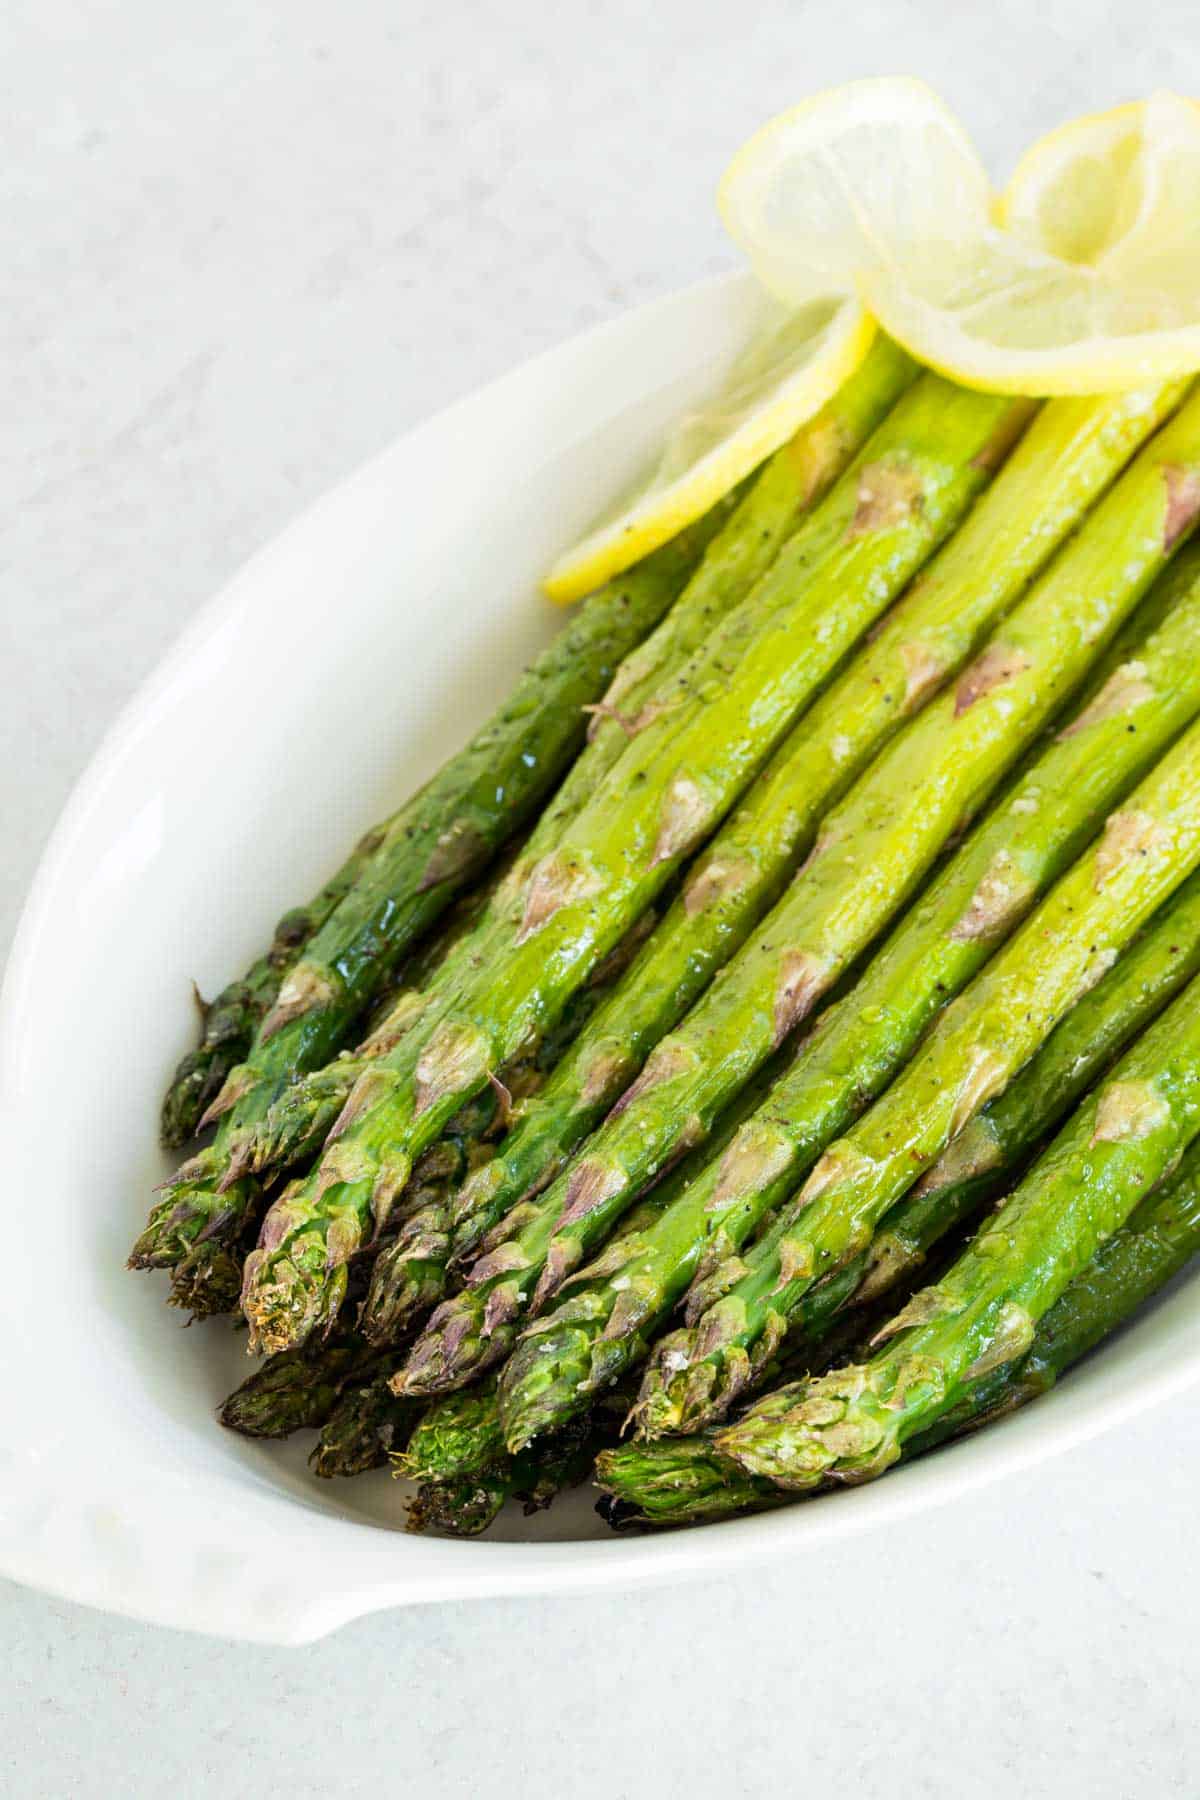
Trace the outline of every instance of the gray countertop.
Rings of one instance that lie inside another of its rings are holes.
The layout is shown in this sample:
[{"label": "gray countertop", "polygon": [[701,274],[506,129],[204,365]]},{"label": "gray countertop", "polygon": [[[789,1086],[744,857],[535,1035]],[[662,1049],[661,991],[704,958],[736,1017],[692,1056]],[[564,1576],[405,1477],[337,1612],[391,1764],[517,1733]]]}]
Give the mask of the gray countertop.
[{"label": "gray countertop", "polygon": [[[111,718],[197,605],[298,509],[397,432],[533,352],[617,310],[732,263],[710,201],[723,161],[755,125],[808,92],[861,73],[920,72],[958,106],[998,175],[1029,138],[1063,118],[1164,86],[1200,94],[1200,30],[1193,0],[857,0],[498,3],[410,0],[123,0],[10,0],[0,24],[0,182],[5,198],[0,300],[1,817],[0,946],[59,807]],[[333,1794],[653,1796],[1157,1796],[1200,1789],[1193,1524],[1200,1469],[1200,1410],[1186,1401],[954,1508],[768,1571],[657,1592],[443,1607],[376,1617],[302,1652],[266,1651],[183,1637],[0,1587],[0,1771],[14,1796]]]}]

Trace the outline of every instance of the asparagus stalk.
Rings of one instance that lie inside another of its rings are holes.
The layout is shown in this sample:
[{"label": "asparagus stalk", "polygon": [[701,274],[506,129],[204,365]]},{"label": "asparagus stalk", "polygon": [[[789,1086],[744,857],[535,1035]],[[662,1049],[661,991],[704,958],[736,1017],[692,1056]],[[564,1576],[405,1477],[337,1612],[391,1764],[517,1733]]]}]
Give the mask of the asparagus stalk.
[{"label": "asparagus stalk", "polygon": [[[200,1043],[181,1059],[162,1103],[161,1136],[164,1148],[178,1148],[197,1133],[201,1120],[233,1070],[247,1055],[259,1023],[273,1005],[281,982],[310,940],[363,875],[394,821],[390,820],[364,834],[343,866],[310,903],[289,910],[278,922],[271,948],[240,978],[228,984],[212,1002],[202,1003],[203,1028]],[[404,963],[403,979],[418,987],[471,916],[486,888],[459,898],[440,930],[426,939]],[[637,572],[639,588],[646,582],[645,570]],[[655,591],[647,585],[646,598]]]},{"label": "asparagus stalk", "polygon": [[391,1391],[387,1381],[394,1362],[369,1379],[345,1386],[328,1416],[308,1462],[318,1478],[350,1477],[387,1464],[390,1457],[402,1450],[422,1411],[419,1405],[398,1399]]},{"label": "asparagus stalk", "polygon": [[463,1538],[477,1537],[492,1525],[515,1490],[511,1470],[486,1472],[478,1477],[441,1483],[432,1481],[422,1484],[408,1506],[407,1531],[419,1535],[440,1534]]},{"label": "asparagus stalk", "polygon": [[[966,1385],[959,1400],[902,1446],[904,1460],[923,1454],[956,1435],[1006,1415],[1048,1391],[1063,1373],[1124,1324],[1200,1251],[1200,1141],[1193,1139],[1176,1173],[1143,1200],[1127,1222],[1106,1241],[1040,1321],[1028,1353]],[[596,1460],[596,1478],[605,1494],[598,1509],[615,1529],[638,1525],[677,1525],[707,1522],[787,1502],[788,1496],[771,1481],[747,1473],[717,1450],[712,1434],[630,1443],[602,1451]]]},{"label": "asparagus stalk", "polygon": [[603,1494],[596,1509],[614,1530],[651,1526],[674,1526],[703,1524],[788,1503],[788,1496],[769,1480],[749,1475],[716,1450],[709,1434],[647,1442],[636,1441],[602,1451],[595,1460],[595,1479]]},{"label": "asparagus stalk", "polygon": [[[1200,861],[1200,725],[1195,725],[1108,823],[1105,831],[960,1000],[945,1011],[914,1059],[869,1113],[826,1151],[735,1289],[715,1304],[693,1329],[687,1368],[675,1394],[688,1421],[711,1423],[755,1377],[754,1360],[785,1331],[803,1295],[820,1279],[865,1249],[882,1214],[935,1162],[948,1143],[1009,1081],[1076,999],[1095,982],[1146,917]],[[650,1433],[671,1415],[653,1401],[638,1414]]]},{"label": "asparagus stalk", "polygon": [[973,1119],[876,1235],[868,1255],[863,1284],[875,1294],[920,1262],[931,1241],[956,1221],[977,1214],[985,1203],[1004,1191],[1026,1156],[1057,1126],[1102,1071],[1200,969],[1200,875],[1193,875],[1161,910],[1100,983],[1074,1006],[1004,1093]]},{"label": "asparagus stalk", "polygon": [[944,699],[936,699],[903,729],[823,825],[817,847],[781,903],[677,1030],[664,1039],[585,1153],[543,1196],[536,1213],[474,1265],[467,1292],[443,1304],[410,1357],[407,1376],[413,1392],[449,1385],[508,1353],[522,1314],[541,1306],[605,1234],[632,1194],[685,1143],[702,1139],[714,1112],[803,1018],[902,904],[954,830],[983,800],[1075,686],[1179,541],[1172,510],[1176,459],[1200,451],[1200,402],[1194,401],[1155,439]]},{"label": "asparagus stalk", "polygon": [[874,751],[966,660],[983,630],[1004,614],[1138,446],[1179,401],[1184,387],[1178,383],[1136,393],[1051,403],[1035,421],[991,488],[867,646],[803,717],[736,812],[692,868],[681,898],[536,1098],[521,1108],[496,1157],[470,1177],[449,1206],[415,1214],[379,1268],[388,1290],[384,1329],[393,1334],[442,1295],[450,1266],[470,1255],[517,1203],[545,1188],[638,1072],[651,1048],[672,1028],[741,945],[809,848],[821,814],[857,777]]},{"label": "asparagus stalk", "polygon": [[285,1354],[262,1363],[224,1402],[218,1414],[221,1424],[243,1435],[258,1438],[284,1438],[296,1430],[321,1428],[333,1413],[344,1384],[381,1359],[376,1351],[359,1341],[344,1339]]},{"label": "asparagus stalk", "polygon": [[1125,1225],[1102,1243],[1083,1271],[1073,1279],[1039,1323],[1031,1348],[1019,1362],[982,1376],[966,1388],[960,1400],[909,1441],[905,1453],[912,1456],[931,1450],[952,1436],[1006,1414],[1049,1391],[1060,1376],[1133,1315],[1190,1261],[1200,1247],[1200,1143],[1194,1137],[1175,1172],[1139,1204]]},{"label": "asparagus stalk", "polygon": [[478,1385],[440,1398],[427,1408],[411,1434],[404,1452],[395,1459],[396,1474],[420,1483],[447,1483],[469,1479],[495,1470],[509,1461],[499,1416],[494,1379],[485,1379]]},{"label": "asparagus stalk", "polygon": [[953,526],[991,474],[992,446],[1029,416],[1029,403],[965,392],[927,375],[900,404],[846,478],[803,526],[681,685],[670,711],[647,720],[620,757],[604,787],[514,895],[513,927],[493,934],[471,980],[449,982],[431,996],[429,1012],[351,1097],[313,1176],[287,1190],[265,1221],[259,1247],[247,1261],[243,1300],[255,1347],[285,1349],[337,1314],[344,1289],[346,1261],[373,1225],[378,1229],[413,1157],[496,1069],[536,1036],[724,814],[855,639]]},{"label": "asparagus stalk", "polygon": [[[712,679],[708,709],[688,728],[672,717],[658,768],[672,771],[665,803],[656,784],[640,787],[648,772],[634,745],[619,768],[623,833],[638,832],[644,848],[625,862],[651,868],[661,857],[666,820],[689,814],[688,847],[704,835],[720,813],[709,801],[724,772],[704,740],[720,710],[729,716],[752,694],[757,698],[743,713],[741,744],[759,731],[769,715],[763,702],[788,663],[801,674],[786,711],[793,717],[831,666],[834,637],[843,649],[854,639],[848,620],[878,608],[886,595],[901,588],[915,565],[947,535],[965,508],[968,487],[977,491],[1030,415],[1027,405],[987,421],[951,419],[964,397],[951,389],[929,387],[928,376],[898,407],[807,529],[800,533],[746,609],[778,606],[773,590],[789,591],[791,557],[807,556],[805,538],[825,539],[830,550],[795,602],[772,620],[721,688]],[[448,1340],[428,1341],[411,1372],[414,1385],[438,1390],[470,1377],[473,1367],[443,1364],[443,1343],[479,1345],[478,1332],[461,1333],[455,1324]],[[566,946],[577,955],[588,910],[560,902],[558,891],[552,900],[554,934],[540,961],[561,957]],[[936,472],[925,448],[931,404],[939,411],[941,466]],[[545,1203],[518,1212],[535,1236],[543,1231]],[[535,876],[528,897],[535,917],[542,919],[541,877]],[[913,506],[918,464],[927,466],[926,491],[919,506]],[[568,885],[569,857],[560,857],[549,884]],[[988,434],[966,458],[966,437],[976,438],[986,422]],[[535,1284],[539,1270],[523,1255],[521,1265]],[[479,1040],[478,1019],[463,1026]],[[639,826],[638,801],[650,803]],[[481,1319],[489,1296],[479,1295]],[[499,1253],[518,1255],[507,1242]]]},{"label": "asparagus stalk", "polygon": [[717,1449],[752,1475],[762,1476],[791,1491],[806,1491],[828,1483],[871,1479],[896,1461],[905,1442],[934,1425],[972,1383],[1030,1350],[1040,1320],[1157,1182],[1170,1172],[1200,1127],[1200,1009],[1193,983],[1129,1051],[1048,1148],[1000,1211],[936,1285],[921,1290],[877,1338],[887,1342],[869,1361],[766,1396],[716,1439]]},{"label": "asparagus stalk", "polygon": [[[652,911],[596,970],[588,984],[575,994],[556,1026],[547,1033],[532,1055],[505,1066],[488,1091],[477,1095],[450,1121],[442,1140],[420,1158],[405,1189],[392,1210],[391,1224],[442,1211],[471,1169],[487,1164],[490,1140],[504,1130],[511,1111],[535,1091],[599,1003],[606,988],[618,978],[637,948],[644,927],[653,927]],[[221,1247],[204,1244],[175,1271],[172,1302],[206,1314],[234,1306],[241,1291],[242,1264]],[[346,1055],[309,1077],[310,1096],[325,1095],[325,1130],[345,1102],[357,1078],[396,1041],[404,997],[381,1021],[356,1054]],[[370,1288],[360,1312],[360,1331],[378,1347],[393,1342],[398,1332],[386,1327],[395,1242],[384,1243],[374,1259]],[[311,1098],[287,1138],[290,1160],[298,1160],[321,1141],[313,1137]]]},{"label": "asparagus stalk", "polygon": [[292,909],[278,921],[270,949],[236,980],[227,984],[211,1002],[202,1002],[202,1031],[199,1043],[180,1060],[163,1099],[159,1131],[164,1148],[179,1148],[197,1133],[201,1119],[231,1073],[248,1052],[258,1025],[273,1004],[280,984],[304,948],[359,879],[382,842],[386,826],[370,830],[359,841],[344,864],[309,903]]},{"label": "asparagus stalk", "polygon": [[[724,506],[586,604],[579,624],[547,652],[519,688],[515,701],[430,786],[453,784],[456,771],[474,783],[481,754],[484,792],[500,810],[526,791],[545,760],[536,738],[547,722],[568,716],[574,730],[580,704],[595,697],[580,688],[575,640],[591,619],[633,615],[649,593],[661,596],[658,617],[694,562],[696,545],[708,545],[702,561],[658,629],[619,664],[593,722],[589,740],[526,847],[534,863],[548,852],[620,757],[628,724],[644,712],[745,590],[764,573],[801,512],[845,466],[916,372],[910,359],[881,337],[847,385],[769,464],[726,521]],[[210,1112],[225,1108],[216,1144],[184,1167],[133,1250],[134,1266],[170,1267],[187,1257],[197,1241],[236,1240],[254,1203],[255,1187],[244,1175],[254,1162],[257,1130],[288,1078],[328,1060],[384,968],[402,947],[412,916],[442,890],[408,865],[421,839],[385,842],[371,868],[387,856],[386,879],[358,885],[313,941],[259,1032],[247,1065],[233,1072]],[[490,740],[506,727],[517,738],[518,769],[498,766]],[[434,849],[443,863],[470,834],[445,828]],[[463,974],[461,958],[451,957],[443,978],[456,985]],[[538,707],[543,686],[553,703]]]},{"label": "asparagus stalk", "polygon": [[[765,464],[662,625],[650,639],[622,663],[602,702],[591,709],[587,754],[579,758],[540,820],[511,886],[518,893],[541,858],[549,854],[616,762],[629,737],[687,696],[694,658],[769,569],[805,514],[816,506],[917,374],[917,364],[880,333],[860,368],[826,406]],[[484,940],[465,945],[462,961],[445,972],[451,985],[460,983],[488,952]],[[501,907],[492,925],[505,943],[513,923]],[[817,547],[809,535],[805,554],[812,558]],[[798,574],[802,559],[793,558],[793,574]]]},{"label": "asparagus stalk", "polygon": [[409,1507],[407,1530],[418,1533],[438,1532],[457,1537],[477,1537],[493,1523],[509,1498],[520,1501],[527,1516],[548,1507],[559,1492],[588,1478],[599,1443],[588,1432],[567,1433],[561,1441],[545,1447],[536,1458],[531,1455],[509,1458],[492,1468],[439,1481],[423,1481]]}]

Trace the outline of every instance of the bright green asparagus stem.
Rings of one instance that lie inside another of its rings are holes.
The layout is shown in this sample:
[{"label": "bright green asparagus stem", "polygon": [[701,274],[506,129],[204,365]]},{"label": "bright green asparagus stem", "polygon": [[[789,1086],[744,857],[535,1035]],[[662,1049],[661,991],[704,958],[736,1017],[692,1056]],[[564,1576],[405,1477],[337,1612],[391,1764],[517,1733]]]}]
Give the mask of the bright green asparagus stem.
[{"label": "bright green asparagus stem", "polygon": [[[433,833],[450,848],[479,821],[455,821],[454,812],[482,773],[486,782],[489,756],[503,786],[508,739],[517,731],[523,744],[528,736],[531,691],[527,677],[506,707],[490,721],[483,734],[392,817],[364,835],[341,869],[308,904],[289,910],[278,923],[271,949],[206,1007],[201,1044],[181,1060],[163,1102],[163,1144],[175,1148],[193,1136],[233,1070],[249,1052],[262,1019],[275,1004],[280,986],[304,951],[344,899],[363,882],[377,853],[417,834],[426,850],[430,841],[429,809],[445,811],[445,823]],[[671,654],[671,631],[662,620],[728,516],[729,503],[725,501],[659,551],[591,597],[548,654],[578,658],[571,685],[549,699],[561,716],[555,721],[558,739],[547,736],[529,796],[513,794],[515,815],[531,810],[576,749],[583,730],[577,707],[608,703],[610,686],[619,692],[653,677]],[[819,479],[820,463],[804,464],[803,447],[793,452],[792,495],[787,494],[783,477],[790,445],[752,517],[769,533],[775,525],[774,512],[792,519],[798,481]],[[572,795],[561,793],[550,803],[560,817],[568,817]],[[577,805],[588,789],[577,784],[572,791]],[[610,736],[608,751],[614,752],[620,740]]]},{"label": "bright green asparagus stem", "polygon": [[[161,1119],[161,1138],[165,1148],[178,1148],[197,1133],[202,1117],[216,1098],[229,1074],[247,1055],[259,1023],[273,1005],[282,979],[346,894],[363,875],[373,854],[383,843],[390,821],[365,834],[340,870],[308,904],[291,909],[278,922],[271,948],[239,979],[227,985],[212,1002],[204,1003],[201,1043],[181,1059],[164,1098]],[[412,955],[413,974],[405,967],[406,979],[413,980],[428,956],[429,942]],[[468,905],[460,901],[454,912]]]},{"label": "bright green asparagus stem", "polygon": [[387,1368],[369,1379],[345,1386],[323,1426],[318,1442],[308,1459],[315,1475],[322,1478],[349,1477],[386,1465],[391,1456],[402,1451],[421,1412],[420,1406],[396,1398],[389,1388]]},{"label": "bright green asparagus stem", "polygon": [[[916,372],[911,359],[881,336],[852,380],[769,463],[713,539],[724,506],[584,606],[583,623],[623,597],[634,611],[647,592],[675,591],[694,561],[693,542],[708,544],[702,560],[658,629],[621,662],[592,725],[588,743],[532,834],[525,872],[545,857],[621,756],[627,736],[677,684],[679,672],[745,592],[764,574],[805,508],[814,503],[859,449]],[[137,1266],[175,1266],[200,1241],[237,1240],[253,1207],[255,1188],[243,1173],[256,1164],[256,1134],[288,1077],[326,1062],[353,1020],[340,1014],[374,978],[383,948],[392,961],[408,915],[394,883],[382,914],[386,944],[365,938],[351,954],[343,949],[342,923],[358,929],[357,912],[343,920],[341,907],[293,972],[246,1068],[232,1073],[220,1104],[232,1103],[213,1147],[184,1170],[134,1249]],[[505,801],[529,782],[523,766],[518,781],[489,761],[484,792]],[[473,967],[465,947],[441,973],[446,984],[457,986]],[[532,686],[555,653],[554,645],[525,681]],[[464,756],[471,769],[475,750],[489,741],[488,728]],[[530,741],[547,707],[525,722]],[[571,688],[568,711],[575,715],[582,696]],[[559,658],[573,675],[573,658],[561,654]]]},{"label": "bright green asparagus stem", "polygon": [[386,1330],[393,1334],[442,1296],[450,1265],[473,1253],[513,1206],[547,1186],[637,1073],[650,1050],[681,1018],[718,970],[735,954],[809,848],[822,812],[849,786],[885,739],[965,662],[982,632],[1003,615],[1136,449],[1178,402],[1184,387],[1178,383],[1136,393],[1051,403],[1035,421],[993,485],[877,633],[795,727],[765,771],[690,873],[682,895],[622,981],[535,1098],[523,1107],[496,1157],[469,1179],[450,1207],[416,1214],[377,1269],[387,1291]]},{"label": "bright green asparagus stem", "polygon": [[[702,1220],[682,1251],[675,1242],[679,1219],[691,1199],[686,1186],[675,1192],[673,1204],[638,1232],[623,1230],[588,1267],[570,1280],[553,1310],[526,1328],[500,1378],[505,1401],[506,1439],[528,1442],[561,1429],[613,1391],[645,1359],[666,1313],[685,1286],[706,1243]],[[867,1262],[865,1255],[848,1264],[805,1298],[802,1339],[798,1324],[792,1345],[807,1365],[841,1314],[859,1300]],[[952,1222],[938,1219],[921,1247],[928,1249]],[[432,1411],[456,1398],[452,1393],[435,1402]],[[495,1405],[499,1417],[501,1392],[498,1386]]]},{"label": "bright green asparagus stem", "polygon": [[888,1344],[869,1361],[767,1396],[716,1440],[718,1449],[747,1471],[799,1492],[832,1482],[865,1480],[881,1473],[897,1459],[904,1443],[934,1424],[971,1383],[1030,1349],[1038,1322],[1156,1183],[1171,1170],[1200,1126],[1200,1009],[1193,983],[1145,1034],[1064,1128],[1005,1204],[938,1284],[919,1291],[887,1329]]},{"label": "bright green asparagus stem", "polygon": [[[450,1122],[441,1141],[420,1158],[392,1213],[395,1221],[444,1209],[471,1169],[487,1161],[490,1140],[503,1130],[509,1109],[531,1096],[595,1009],[608,985],[617,980],[636,951],[643,923],[650,929],[654,921],[653,910],[597,969],[531,1055],[503,1068],[492,1088],[475,1096]],[[357,1053],[344,1056],[307,1079],[311,1097],[324,1093],[327,1117],[319,1139],[313,1140],[311,1121],[294,1129],[289,1156],[298,1159],[321,1143],[328,1125],[344,1103],[355,1081],[374,1057],[383,1054],[398,1039],[404,997],[381,1021]],[[171,1300],[207,1314],[218,1309],[217,1298],[225,1298],[227,1308],[236,1303],[241,1287],[241,1265],[219,1246],[204,1246],[176,1271]],[[395,1340],[396,1331],[383,1328],[389,1296],[388,1274],[396,1244],[385,1243],[374,1260],[370,1291],[360,1315],[359,1328],[372,1343],[382,1346]],[[204,1287],[216,1289],[220,1280],[220,1292],[205,1296]]]},{"label": "bright green asparagus stem", "polygon": [[312,1177],[288,1189],[265,1220],[259,1247],[247,1261],[243,1301],[256,1345],[271,1350],[288,1347],[336,1314],[344,1288],[346,1263],[404,1183],[411,1160],[490,1074],[540,1033],[728,809],[853,642],[958,520],[991,475],[998,438],[1008,443],[1029,414],[1029,403],[972,394],[927,375],[899,404],[852,469],[794,537],[679,687],[677,700],[634,735],[603,788],[513,897],[512,928],[490,936],[471,978],[434,986],[428,1014],[354,1091]]},{"label": "bright green asparagus stem", "polygon": [[[1122,1325],[1200,1251],[1200,1140],[1193,1139],[1176,1173],[1144,1199],[1123,1227],[1110,1236],[1040,1321],[1030,1350],[1015,1363],[1007,1363],[965,1385],[961,1397],[930,1426],[907,1441],[901,1450],[905,1461],[925,1453],[952,1437],[1006,1415],[1048,1391],[1062,1374]],[[788,1496],[769,1480],[748,1474],[717,1450],[711,1434],[646,1443],[634,1442],[600,1452],[596,1462],[597,1481],[606,1494],[598,1509],[615,1529],[641,1525],[677,1525],[703,1523],[786,1502]]]},{"label": "bright green asparagus stem", "polygon": [[167,1149],[179,1148],[198,1132],[200,1121],[234,1067],[244,1059],[260,1022],[273,1004],[280,984],[307,944],[362,875],[370,859],[382,843],[384,828],[375,828],[360,840],[343,866],[308,904],[291,909],[277,924],[272,945],[242,977],[226,985],[211,1002],[204,1003],[201,1042],[180,1060],[163,1099],[160,1122],[162,1143]]},{"label": "bright green asparagus stem", "polygon": [[[662,1340],[644,1387],[640,1414],[645,1430],[679,1430],[705,1416],[709,1403],[727,1404],[759,1370],[747,1351],[761,1340],[764,1359],[782,1332],[772,1313],[779,1271],[771,1235],[743,1261],[737,1253],[761,1221],[793,1192],[822,1149],[882,1090],[946,1000],[960,990],[1084,846],[1111,809],[1200,707],[1200,568],[1194,560],[1183,581],[1167,576],[1176,607],[1133,660],[1119,665],[1058,740],[1040,754],[998,802],[894,932],[846,997],[831,1008],[797,1054],[795,1065],[723,1157],[712,1154],[704,1171],[652,1229],[637,1255],[603,1282],[579,1279],[512,1359],[504,1381],[514,1429],[545,1430],[646,1354],[648,1343],[688,1283],[694,1280],[687,1325],[736,1333],[726,1346],[684,1331]],[[908,1221],[921,1251],[965,1214],[948,1205]],[[1013,873],[1012,904],[981,918],[979,896],[998,898],[997,874]],[[733,1294],[714,1327],[706,1312],[732,1287]]]},{"label": "bright green asparagus stem", "polygon": [[1125,1225],[1102,1243],[1083,1271],[1075,1277],[1038,1324],[1031,1350],[1017,1363],[986,1374],[966,1387],[960,1400],[905,1444],[905,1457],[921,1454],[956,1434],[1010,1412],[1048,1391],[1062,1374],[1133,1315],[1200,1251],[1200,1141],[1194,1137],[1177,1170],[1139,1204]]},{"label": "bright green asparagus stem", "polygon": [[1098,986],[1077,1003],[1008,1088],[964,1129],[875,1238],[869,1253],[866,1281],[875,1289],[896,1278],[920,1259],[928,1245],[930,1230],[976,1213],[988,1200],[1003,1192],[1027,1155],[1053,1130],[1106,1066],[1200,970],[1200,876],[1193,875],[1154,918]]},{"label": "bright green asparagus stem", "polygon": [[[807,512],[814,508],[857,455],[891,407],[916,378],[917,364],[880,333],[860,368],[822,410],[763,466],[659,629],[621,665],[602,702],[592,709],[587,751],[575,763],[532,834],[513,886],[518,892],[540,859],[549,854],[612,768],[629,738],[688,694],[694,655],[705,648],[744,598],[764,576]],[[490,950],[481,933],[444,977],[451,984],[460,983]],[[808,534],[803,552],[791,558],[793,576],[817,553],[819,537]],[[503,945],[511,934],[512,919],[503,908],[492,922]]]},{"label": "bright green asparagus stem", "polygon": [[344,1384],[379,1360],[379,1354],[361,1342],[346,1339],[270,1359],[258,1368],[224,1401],[218,1416],[223,1425],[248,1437],[282,1438],[297,1430],[321,1428],[333,1412]]},{"label": "bright green asparagus stem", "polygon": [[715,1111],[802,1019],[905,901],[954,830],[974,811],[1080,679],[1179,541],[1175,507],[1179,458],[1200,453],[1200,402],[1193,400],[1147,449],[945,698],[936,699],[903,730],[824,823],[817,846],[784,899],[679,1028],[661,1042],[606,1123],[510,1239],[497,1240],[469,1277],[470,1294],[445,1302],[409,1359],[412,1392],[450,1385],[507,1353],[521,1315],[539,1308],[605,1234],[633,1194],[684,1144],[701,1140]]}]

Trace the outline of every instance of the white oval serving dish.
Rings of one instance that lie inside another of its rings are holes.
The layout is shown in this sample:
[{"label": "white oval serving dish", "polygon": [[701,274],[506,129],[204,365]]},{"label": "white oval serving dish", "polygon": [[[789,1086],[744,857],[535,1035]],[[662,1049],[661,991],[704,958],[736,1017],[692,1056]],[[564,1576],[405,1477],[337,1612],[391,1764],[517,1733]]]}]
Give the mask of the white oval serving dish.
[{"label": "white oval serving dish", "polygon": [[245,1367],[237,1337],[215,1323],[182,1336],[159,1279],[125,1273],[124,1257],[166,1163],[155,1142],[157,1105],[166,1075],[193,1032],[189,982],[211,992],[259,948],[279,911],[314,888],[345,845],[441,761],[506,690],[517,668],[562,620],[535,595],[537,575],[650,453],[665,426],[741,343],[758,302],[748,277],[711,281],[640,309],[530,363],[404,437],[306,514],[209,604],[118,720],[63,813],[28,900],[0,1001],[0,1117],[5,1185],[4,1427],[0,1442],[0,1573],[61,1596],[164,1624],[275,1643],[305,1642],[376,1608],[448,1598],[557,1591],[674,1579],[798,1553],[897,1520],[1064,1449],[1195,1380],[1200,1364],[1200,1321],[1189,1281],[1045,1400],[1005,1424],[867,1487],[762,1516],[659,1537],[615,1538],[598,1523],[585,1490],[528,1523],[515,1518],[483,1541],[458,1543],[405,1536],[403,1491],[384,1474],[328,1485],[307,1477],[303,1447],[255,1446],[220,1430],[212,1410]]}]

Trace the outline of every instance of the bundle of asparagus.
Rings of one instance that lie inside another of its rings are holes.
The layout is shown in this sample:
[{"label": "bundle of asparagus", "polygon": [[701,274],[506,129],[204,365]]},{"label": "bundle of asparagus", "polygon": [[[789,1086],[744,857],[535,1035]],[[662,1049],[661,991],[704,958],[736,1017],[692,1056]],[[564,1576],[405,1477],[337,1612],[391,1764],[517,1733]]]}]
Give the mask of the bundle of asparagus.
[{"label": "bundle of asparagus", "polygon": [[844,388],[739,490],[591,599],[472,742],[359,846],[313,901],[284,918],[266,955],[214,1001],[163,1102],[163,1140],[176,1146],[216,1126],[167,1184],[130,1261],[170,1272],[175,1303],[236,1314],[264,1361],[222,1407],[225,1426],[261,1438],[315,1429],[318,1477],[392,1466],[418,1484],[413,1527],[475,1534],[513,1497],[534,1508],[596,1468],[614,1525],[687,1523],[778,1504],[797,1492],[871,1476],[1039,1393],[1173,1274],[1200,1242],[1200,1035],[1191,988],[1200,966],[1200,551],[1200,397],[1184,382],[1046,404],[969,390],[926,372],[882,335]]}]

